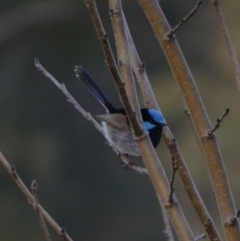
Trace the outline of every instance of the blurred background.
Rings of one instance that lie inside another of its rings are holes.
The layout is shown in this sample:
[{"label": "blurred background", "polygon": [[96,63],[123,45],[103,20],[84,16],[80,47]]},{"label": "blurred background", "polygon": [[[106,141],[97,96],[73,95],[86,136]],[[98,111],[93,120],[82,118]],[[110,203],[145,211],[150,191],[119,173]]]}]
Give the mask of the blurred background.
[{"label": "blurred background", "polygon": [[[83,107],[93,115],[104,113],[102,107],[75,77],[74,65],[82,65],[98,83],[114,105],[119,106],[120,102],[110,74],[104,62],[104,56],[89,15],[83,1],[70,0],[32,1],[1,0],[0,6],[0,150],[10,163],[14,165],[25,184],[29,187],[33,179],[38,181],[39,201],[58,223],[63,226],[74,240],[122,240],[129,241],[160,240],[164,238],[163,232],[164,228],[161,211],[153,188],[148,178],[123,169],[118,158],[108,146],[103,138],[66,100],[62,93],[34,67],[34,58],[37,57],[45,68],[61,82],[65,83],[68,89]],[[217,136],[231,184],[237,208],[240,206],[239,181],[240,108],[239,95],[227,49],[219,28],[214,10],[209,1],[205,1],[197,14],[176,34],[180,45],[195,79],[212,123],[229,107],[230,112],[217,131]],[[177,140],[200,193],[221,233],[221,225],[213,192],[205,164],[191,128],[183,112],[183,102],[171,71],[153,32],[137,1],[123,0],[123,8],[138,51],[146,66],[149,77],[161,109],[173,134]],[[45,240],[38,220],[34,211],[4,168],[0,164],[0,233],[4,240],[35,241]],[[229,3],[220,2],[239,58],[240,28],[239,1],[233,0]],[[161,5],[173,28],[192,8],[196,2],[192,0],[174,1],[162,0]],[[204,233],[203,229],[177,175],[175,183],[176,193],[195,234]],[[98,1],[99,12],[115,53],[115,45],[108,10],[108,1]],[[171,158],[163,141],[156,150],[170,178],[171,172]],[[61,239],[49,228],[55,241]],[[140,158],[133,158],[139,165],[143,164]]]}]

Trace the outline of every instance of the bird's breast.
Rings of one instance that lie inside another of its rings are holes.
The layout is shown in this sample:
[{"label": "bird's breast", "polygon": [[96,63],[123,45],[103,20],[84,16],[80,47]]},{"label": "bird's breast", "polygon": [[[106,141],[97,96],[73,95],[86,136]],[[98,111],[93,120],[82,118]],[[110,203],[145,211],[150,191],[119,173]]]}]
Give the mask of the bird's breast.
[{"label": "bird's breast", "polygon": [[102,125],[104,129],[105,135],[106,138],[111,145],[118,149],[121,153],[126,154],[134,155],[136,156],[140,155],[140,152],[136,142],[135,141],[131,132],[127,132],[121,129],[115,127],[104,121],[102,121]]}]

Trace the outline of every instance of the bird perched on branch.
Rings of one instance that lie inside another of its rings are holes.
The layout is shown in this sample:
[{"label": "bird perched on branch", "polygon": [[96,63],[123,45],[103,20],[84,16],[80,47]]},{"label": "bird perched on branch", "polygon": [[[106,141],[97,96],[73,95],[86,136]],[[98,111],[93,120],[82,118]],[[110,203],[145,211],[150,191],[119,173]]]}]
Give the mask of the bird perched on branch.
[{"label": "bird perched on branch", "polygon": [[[94,81],[86,71],[80,66],[76,66],[75,69],[76,76],[86,87],[103,106],[106,110],[107,114],[99,115],[95,117],[102,121],[102,125],[105,133],[105,137],[111,145],[117,149],[123,154],[128,154],[137,156],[141,154],[140,153],[138,146],[134,139],[130,125],[124,108],[120,108],[118,109],[113,106],[106,97]],[[155,148],[157,147],[161,139],[162,131],[163,126],[167,125],[165,120],[161,112],[152,109],[142,108],[141,113],[145,129],[147,130],[153,146]]]}]

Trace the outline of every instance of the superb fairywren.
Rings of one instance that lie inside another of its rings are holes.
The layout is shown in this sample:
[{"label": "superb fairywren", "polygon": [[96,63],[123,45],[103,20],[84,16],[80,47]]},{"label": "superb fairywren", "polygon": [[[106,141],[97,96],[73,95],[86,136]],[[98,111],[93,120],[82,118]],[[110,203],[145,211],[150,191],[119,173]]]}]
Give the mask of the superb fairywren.
[{"label": "superb fairywren", "polygon": [[[104,107],[106,110],[107,114],[95,116],[102,121],[102,125],[104,129],[106,139],[107,139],[110,144],[118,149],[121,153],[126,154],[134,155],[138,156],[140,153],[138,146],[134,139],[125,110],[122,108],[117,109],[112,105],[94,81],[80,65],[75,67],[76,76],[87,88]],[[142,108],[141,113],[144,124],[144,126],[148,132],[150,139],[155,149],[160,142],[162,131],[163,126],[167,125],[161,112],[152,109]]]}]

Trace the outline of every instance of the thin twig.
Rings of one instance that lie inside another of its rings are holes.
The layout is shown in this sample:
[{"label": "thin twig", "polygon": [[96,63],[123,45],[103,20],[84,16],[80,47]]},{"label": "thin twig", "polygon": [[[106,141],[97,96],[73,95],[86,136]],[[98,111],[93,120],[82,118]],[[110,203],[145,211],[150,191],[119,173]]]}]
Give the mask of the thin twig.
[{"label": "thin twig", "polygon": [[[18,175],[14,166],[10,165],[1,152],[0,153],[0,161],[12,177],[20,189],[27,198],[30,204],[33,205],[35,201],[35,198],[27,188],[23,182]],[[41,213],[44,218],[61,237],[61,231],[62,229],[50,215],[45,211],[43,207],[39,204],[38,206]],[[67,238],[68,236],[68,241],[72,241],[72,239],[66,234]]]},{"label": "thin twig", "polygon": [[46,225],[41,212],[39,208],[39,205],[37,191],[37,184],[36,180],[33,180],[32,185],[31,183],[31,188],[33,196],[34,196],[34,200],[33,207],[37,214],[39,218],[40,223],[42,228],[47,241],[51,241],[51,238]]},{"label": "thin twig", "polygon": [[39,71],[55,84],[58,88],[58,89],[62,91],[63,94],[67,97],[67,101],[71,103],[95,128],[102,134],[104,135],[104,133],[103,129],[99,123],[91,116],[91,114],[86,112],[77,102],[68,91],[65,86],[64,84],[60,84],[46,69],[42,66],[37,58],[35,60],[35,65],[38,71]]},{"label": "thin twig", "polygon": [[197,3],[187,16],[182,19],[181,20],[173,29],[166,33],[165,41],[169,41],[173,36],[184,24],[185,23],[193,16],[194,16],[194,15],[200,7],[202,3],[202,2],[203,1],[199,0]]},{"label": "thin twig", "polygon": [[209,130],[207,134],[208,138],[212,138],[211,137],[216,130],[220,127],[220,123],[223,121],[224,117],[226,117],[229,113],[229,108],[227,108],[224,113],[220,118],[217,118],[217,121],[215,125],[212,129],[213,130]]},{"label": "thin twig", "polygon": [[[35,59],[35,65],[38,70],[57,86],[60,91],[66,96],[68,102],[72,104],[95,128],[105,137],[105,134],[102,127],[91,115],[91,114],[86,112],[73,97],[68,91],[65,86],[64,84],[60,84],[45,68],[41,65],[38,59]],[[123,155],[113,146],[109,143],[108,143],[124,164],[128,166],[128,169],[132,170],[140,174],[147,175],[148,175],[148,173],[147,169],[136,165],[136,164],[131,163],[128,158],[124,155]]]},{"label": "thin twig", "polygon": [[173,195],[175,189],[174,186],[174,182],[176,173],[178,169],[177,165],[176,164],[176,160],[174,156],[172,156],[172,175],[170,181],[169,179],[170,185],[170,192],[168,200],[168,204],[172,204],[174,202]]}]

